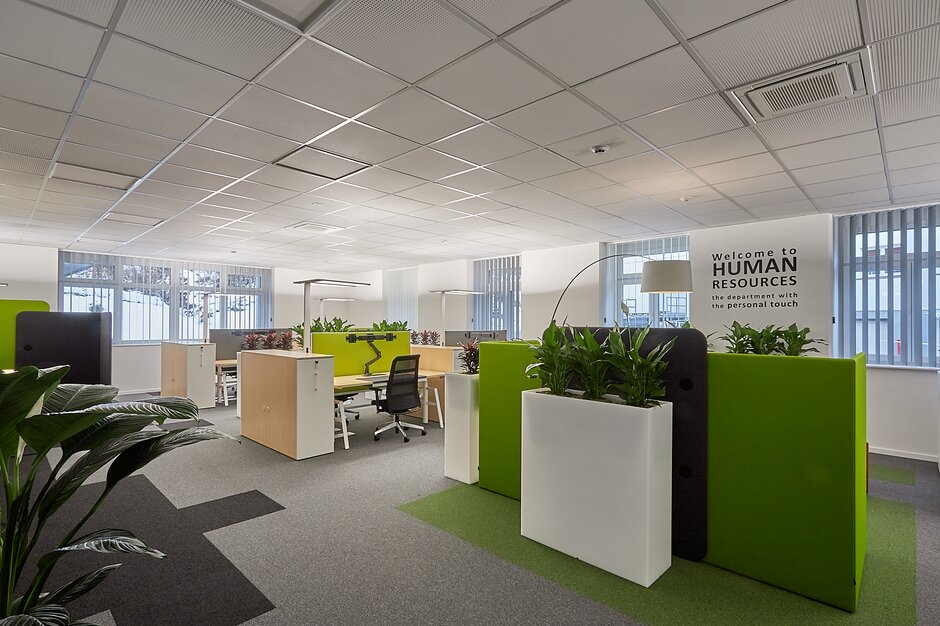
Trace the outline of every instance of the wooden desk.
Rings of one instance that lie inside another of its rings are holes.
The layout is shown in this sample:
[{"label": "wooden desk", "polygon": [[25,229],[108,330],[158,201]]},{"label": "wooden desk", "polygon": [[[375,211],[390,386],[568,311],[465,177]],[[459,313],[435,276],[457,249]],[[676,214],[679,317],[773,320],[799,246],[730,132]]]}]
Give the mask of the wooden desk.
[{"label": "wooden desk", "polygon": [[[387,380],[381,378],[363,379],[363,375],[348,375],[334,378],[334,393],[338,395],[363,392],[382,388]],[[430,397],[429,390],[438,387],[443,387],[444,372],[433,370],[419,370],[419,383],[423,383],[422,404],[419,417],[426,423],[430,421],[440,422],[438,419],[431,419],[431,415],[428,409]],[[443,402],[438,394],[436,408],[441,412]],[[380,376],[388,373],[378,373],[372,376]]]},{"label": "wooden desk", "polygon": [[[216,381],[216,403],[221,402],[222,386],[224,382],[224,368],[230,368],[237,367],[238,361],[237,359],[218,359],[215,361]],[[236,391],[236,401],[238,396]]]}]

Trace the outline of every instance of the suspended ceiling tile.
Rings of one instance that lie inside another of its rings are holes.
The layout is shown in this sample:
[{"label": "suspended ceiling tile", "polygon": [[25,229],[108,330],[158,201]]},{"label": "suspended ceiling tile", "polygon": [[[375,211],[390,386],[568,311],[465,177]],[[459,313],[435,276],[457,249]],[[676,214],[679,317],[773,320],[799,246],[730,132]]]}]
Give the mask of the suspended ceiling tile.
[{"label": "suspended ceiling tile", "polygon": [[67,139],[73,143],[81,144],[140,157],[153,160],[160,160],[167,156],[171,150],[178,146],[179,142],[148,133],[144,133],[121,126],[110,124],[82,116],[76,116],[69,131]]},{"label": "suspended ceiling tile", "polygon": [[509,3],[502,0],[451,0],[451,3],[481,23],[496,34],[500,34],[540,13],[553,4],[558,0],[515,0]]},{"label": "suspended ceiling tile", "polygon": [[559,91],[561,87],[543,74],[521,60],[498,44],[492,44],[479,50],[420,83],[420,87],[484,119],[489,119]]},{"label": "suspended ceiling tile", "polygon": [[735,202],[745,209],[751,209],[759,207],[797,202],[807,199],[803,191],[796,187],[782,189],[747,195],[740,195],[734,197]]},{"label": "suspended ceiling tile", "polygon": [[298,144],[283,138],[246,127],[219,120],[213,120],[192,139],[193,144],[226,152],[265,162],[269,162],[297,148]]},{"label": "suspended ceiling tile", "polygon": [[[28,189],[28,190],[39,189],[42,185],[44,177],[41,175],[28,174],[0,169],[0,184],[6,187],[12,187],[19,190]],[[22,191],[20,193],[30,193]]]},{"label": "suspended ceiling tile", "polygon": [[240,211],[256,211],[261,210],[271,205],[273,203],[226,193],[218,193],[203,201],[202,204],[215,206],[219,206]]},{"label": "suspended ceiling tile", "polygon": [[869,18],[872,26],[872,34],[875,39],[881,39],[940,22],[940,7],[937,3],[920,0],[867,0]]},{"label": "suspended ceiling tile", "polygon": [[95,82],[89,88],[79,111],[81,115],[181,141],[189,136],[207,119],[205,115]]},{"label": "suspended ceiling tile", "polygon": [[918,166],[940,162],[940,144],[929,144],[927,145],[904,149],[887,153],[887,161],[891,169],[900,169]]},{"label": "suspended ceiling tile", "polygon": [[781,165],[767,152],[693,168],[693,172],[710,184],[714,184],[758,176],[782,171]]},{"label": "suspended ceiling tile", "polygon": [[82,78],[11,57],[0,55],[0,94],[34,104],[66,112],[72,111],[83,82]]},{"label": "suspended ceiling tile", "polygon": [[317,38],[409,82],[414,82],[488,41],[484,35],[433,0],[353,0],[342,5],[315,34]]},{"label": "suspended ceiling tile", "polygon": [[472,194],[482,194],[514,185],[518,182],[499,173],[482,168],[478,168],[448,177],[439,181],[443,185]]},{"label": "suspended ceiling tile", "polygon": [[489,166],[491,169],[521,181],[526,182],[571,171],[579,167],[574,163],[548,150],[542,149],[536,149],[497,161]]},{"label": "suspended ceiling tile", "polygon": [[211,191],[216,191],[232,183],[236,179],[207,172],[169,164],[163,164],[151,175],[150,179],[174,183]]},{"label": "suspended ceiling tile", "polygon": [[393,96],[359,119],[364,122],[414,141],[425,144],[467,128],[477,123],[475,118],[416,89],[407,89]]},{"label": "suspended ceiling tile", "polygon": [[196,202],[204,198],[209,194],[206,190],[189,187],[156,180],[149,179],[143,181],[135,188],[135,192],[143,194],[149,194],[179,200],[183,200],[191,202]]},{"label": "suspended ceiling tile", "polygon": [[862,45],[858,12],[855,0],[792,0],[694,39],[692,44],[726,87],[735,87],[857,48]]},{"label": "suspended ceiling tile", "polygon": [[473,168],[472,166],[464,162],[428,148],[421,148],[390,160],[383,164],[385,167],[428,180],[435,180],[462,171]]},{"label": "suspended ceiling tile", "polygon": [[940,77],[940,57],[937,53],[940,48],[940,26],[921,30],[876,43],[872,47],[874,60],[873,67],[876,77],[876,83],[881,90],[894,88],[908,84]]},{"label": "suspended ceiling tile", "polygon": [[136,0],[129,3],[118,24],[118,31],[134,38],[245,79],[251,79],[295,41],[296,36],[258,15],[233,3],[220,0]]},{"label": "suspended ceiling tile", "polygon": [[680,169],[678,165],[658,153],[652,153],[638,155],[617,160],[595,166],[591,168],[595,172],[617,182],[626,182],[657,175]]},{"label": "suspended ceiling tile", "polygon": [[881,153],[881,144],[877,130],[871,130],[826,140],[801,145],[776,151],[776,153],[785,166],[791,169],[805,167],[862,156],[877,154]]},{"label": "suspended ceiling tile", "polygon": [[316,12],[329,3],[329,0],[263,0],[260,4],[263,9],[266,6],[285,15],[298,25],[306,23]]},{"label": "suspended ceiling tile", "polygon": [[878,172],[861,176],[821,182],[807,185],[803,187],[808,197],[813,199],[831,196],[882,188],[886,187],[886,178],[884,172]]},{"label": "suspended ceiling tile", "polygon": [[893,185],[902,185],[940,180],[940,163],[933,163],[916,167],[901,169],[891,169],[891,179]]},{"label": "suspended ceiling tile", "polygon": [[45,108],[0,96],[0,117],[3,121],[2,126],[8,129],[35,134],[56,139],[60,137],[66,125],[68,118],[66,113]]},{"label": "suspended ceiling tile", "polygon": [[248,180],[266,184],[285,189],[300,192],[308,192],[329,183],[330,179],[310,174],[278,165],[268,165],[259,171],[251,175]]},{"label": "suspended ceiling tile", "polygon": [[695,167],[765,152],[764,145],[749,127],[742,128],[679,144],[666,148],[665,152],[687,167]]},{"label": "suspended ceiling tile", "polygon": [[672,106],[707,95],[715,90],[714,86],[688,54],[680,45],[668,49],[579,85],[578,90],[620,120],[626,120]]},{"label": "suspended ceiling tile", "polygon": [[168,163],[215,173],[236,178],[240,178],[263,166],[262,162],[189,144],[185,144],[167,161]]},{"label": "suspended ceiling tile", "polygon": [[532,181],[533,185],[559,194],[568,195],[577,192],[604,187],[610,184],[609,180],[587,169],[579,169],[577,170]]},{"label": "suspended ceiling tile", "polygon": [[136,190],[129,194],[121,204],[122,207],[133,206],[149,207],[157,209],[179,212],[190,206],[191,202],[185,200],[169,198],[168,197],[142,193]]},{"label": "suspended ceiling tile", "polygon": [[569,84],[573,85],[661,50],[675,44],[676,40],[651,9],[641,0],[574,0],[544,15],[508,36],[506,40],[549,71]]},{"label": "suspended ceiling tile", "polygon": [[940,78],[924,82],[884,91],[878,94],[882,107],[884,125],[891,125],[940,114]]},{"label": "suspended ceiling tile", "polygon": [[[41,193],[39,198],[41,202],[69,207],[91,209],[102,212],[108,209],[112,204],[111,200],[62,193],[46,189]],[[69,215],[74,212],[68,210]]]},{"label": "suspended ceiling tile", "polygon": [[281,202],[298,194],[295,192],[277,187],[250,181],[240,181],[225,190],[227,193],[254,199],[269,203]]},{"label": "suspended ceiling tile", "polygon": [[695,216],[696,220],[708,226],[713,227],[733,225],[758,221],[759,219],[745,211],[737,210],[725,211],[721,212],[704,214]]},{"label": "suspended ceiling tile", "polygon": [[367,202],[385,194],[377,191],[340,182],[334,182],[315,191],[317,195],[330,200],[337,200],[348,203],[360,203]]},{"label": "suspended ceiling tile", "polygon": [[780,2],[782,0],[711,0],[706,7],[701,4],[684,0],[659,0],[660,5],[687,38],[691,38],[724,25],[738,20]]},{"label": "suspended ceiling tile", "polygon": [[588,206],[601,206],[617,202],[621,202],[628,199],[635,198],[637,194],[626,187],[618,184],[615,184],[588,190],[572,192],[563,194],[570,199],[584,204]]},{"label": "suspended ceiling tile", "polygon": [[774,173],[746,179],[717,184],[713,187],[719,191],[731,197],[735,197],[739,195],[746,195],[788,188],[796,185],[794,181],[787,173]]},{"label": "suspended ceiling tile", "polygon": [[391,194],[425,184],[424,180],[392,170],[379,167],[369,167],[346,178],[345,182]]},{"label": "suspended ceiling tile", "polygon": [[684,171],[676,171],[647,178],[631,181],[628,184],[629,188],[638,193],[649,196],[649,195],[673,192],[674,193],[692,188],[696,188],[701,185],[701,180],[689,173]]},{"label": "suspended ceiling tile", "polygon": [[688,204],[718,200],[722,198],[721,194],[711,187],[703,186],[683,189],[678,193],[675,191],[670,191],[665,193],[651,194],[648,197],[652,200],[673,209],[680,210]]},{"label": "suspended ceiling tile", "polygon": [[655,145],[662,147],[704,137],[744,126],[741,121],[718,94],[714,94],[700,99],[681,104],[668,109],[631,120],[628,125],[635,131]]},{"label": "suspended ceiling tile", "polygon": [[[398,192],[398,195],[430,204],[443,204],[463,198],[467,197],[467,194],[435,183],[427,183],[422,185]],[[494,192],[494,196],[501,192]]]},{"label": "suspended ceiling tile", "polygon": [[494,123],[542,146],[562,140],[607,126],[610,120],[568,92],[561,92],[496,118]]},{"label": "suspended ceiling tile", "polygon": [[41,176],[44,176],[48,170],[51,162],[47,159],[43,159],[5,152],[0,152],[0,169]]},{"label": "suspended ceiling tile", "polygon": [[869,97],[863,97],[796,113],[757,124],[756,128],[774,150],[876,128],[873,99]]},{"label": "suspended ceiling tile", "polygon": [[697,219],[707,215],[721,213],[730,211],[741,210],[735,204],[725,198],[720,198],[712,201],[685,204],[676,209],[676,210],[684,215]]},{"label": "suspended ceiling tile", "polygon": [[379,163],[419,147],[417,143],[365,125],[357,122],[351,122],[333,130],[313,143],[313,146],[363,162],[372,164]]},{"label": "suspended ceiling tile", "polygon": [[888,203],[889,199],[888,189],[884,188],[830,196],[814,199],[814,204],[821,210],[825,210],[854,205],[861,203],[878,202]]},{"label": "suspended ceiling tile", "polygon": [[[604,128],[548,145],[548,149],[581,165],[587,167],[649,151],[649,147],[630,133],[617,125]],[[609,151],[595,153],[590,149],[595,146],[609,146]]]},{"label": "suspended ceiling tile", "polygon": [[[38,184],[35,188],[15,186],[8,184],[0,184],[0,197],[2,197],[7,201],[15,199],[19,199],[31,201],[35,200],[38,195]],[[34,177],[39,180],[41,185],[42,177]]]},{"label": "suspended ceiling tile", "polygon": [[481,124],[475,127],[434,143],[432,147],[441,151],[477,164],[483,165],[533,149],[534,145],[510,134],[490,124]]},{"label": "suspended ceiling tile", "polygon": [[117,0],[35,0],[36,3],[55,9],[101,26],[106,26],[111,18]]},{"label": "suspended ceiling tile", "polygon": [[86,76],[103,34],[101,29],[24,2],[6,2],[3,8],[3,19],[0,23],[0,53],[6,54],[79,76]]},{"label": "suspended ceiling tile", "polygon": [[802,200],[778,204],[749,208],[749,212],[762,219],[774,219],[802,215],[819,213],[809,200]]},{"label": "suspended ceiling tile", "polygon": [[58,143],[53,139],[28,133],[0,128],[0,151],[40,158],[51,159]]},{"label": "suspended ceiling tile", "polygon": [[137,177],[141,177],[151,170],[156,164],[154,161],[82,145],[67,142],[63,146],[59,159],[61,162]]},{"label": "suspended ceiling tile", "polygon": [[896,200],[917,199],[928,197],[932,201],[940,196],[940,181],[931,181],[927,182],[905,185],[896,185],[892,187],[892,191]]},{"label": "suspended ceiling tile", "polygon": [[221,115],[223,119],[299,142],[306,142],[343,122],[343,118],[316,108],[260,86],[254,85],[236,99]]},{"label": "suspended ceiling tile", "polygon": [[881,153],[842,161],[793,170],[790,174],[799,182],[805,185],[823,181],[875,173],[884,172],[885,168]]},{"label": "suspended ceiling tile", "polygon": [[208,114],[214,113],[244,86],[244,81],[210,68],[202,66],[132,40],[115,35],[110,42],[95,75],[96,80],[143,95]]},{"label": "suspended ceiling tile", "polygon": [[885,146],[886,150],[891,151],[933,143],[940,143],[940,116],[936,116],[885,127],[884,132]]},{"label": "suspended ceiling tile", "polygon": [[398,80],[313,42],[305,42],[259,81],[262,85],[317,106],[346,115],[355,115],[373,106],[406,86]]},{"label": "suspended ceiling tile", "polygon": [[[79,183],[87,183],[89,187],[93,185],[112,188],[119,190],[125,190],[138,179],[138,178],[66,164],[60,162],[55,164],[52,171],[53,180],[66,181],[71,181]],[[115,200],[121,195],[121,191],[107,193]],[[47,189],[53,188],[47,184]]]},{"label": "suspended ceiling tile", "polygon": [[371,207],[398,214],[410,213],[428,207],[429,204],[415,200],[394,195],[387,195],[364,202]]},{"label": "suspended ceiling tile", "polygon": [[364,163],[355,161],[319,150],[305,146],[279,160],[278,164],[330,179],[337,179],[368,166]]}]

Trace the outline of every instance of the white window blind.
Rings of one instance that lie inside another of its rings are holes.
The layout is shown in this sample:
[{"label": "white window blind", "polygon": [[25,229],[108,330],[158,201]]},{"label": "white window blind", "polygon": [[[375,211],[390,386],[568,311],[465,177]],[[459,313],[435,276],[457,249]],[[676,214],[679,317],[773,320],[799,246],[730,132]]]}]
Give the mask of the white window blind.
[{"label": "white window blind", "polygon": [[521,257],[517,255],[474,261],[474,291],[481,291],[482,295],[472,295],[472,330],[506,330],[508,339],[521,339]]},{"label": "white window blind", "polygon": [[383,272],[383,299],[385,303],[385,319],[391,322],[398,321],[408,322],[409,328],[414,329],[420,328],[418,324],[418,268],[406,268],[395,270],[388,270]]},{"label": "white window blind", "polygon": [[202,319],[205,294],[209,294],[209,328],[264,328],[270,323],[271,273],[268,269],[234,266],[211,265],[186,262],[62,251],[60,255],[60,311],[112,312],[114,343],[143,343],[164,340],[202,339]]},{"label": "white window blind", "polygon": [[[688,234],[651,239],[607,244],[605,256],[621,254],[621,258],[611,259],[603,263],[606,277],[602,289],[603,311],[602,319],[605,325],[612,326],[615,322],[622,327],[678,327],[689,320],[689,293],[645,294],[640,292],[643,264],[648,260],[685,260],[689,258],[689,239]],[[623,312],[624,305],[629,313]]]},{"label": "white window blind", "polygon": [[834,353],[845,357],[864,351],[870,363],[936,367],[938,360],[938,320],[937,294],[939,285],[937,240],[940,206],[932,206],[892,210],[836,217],[836,254],[837,324]]}]

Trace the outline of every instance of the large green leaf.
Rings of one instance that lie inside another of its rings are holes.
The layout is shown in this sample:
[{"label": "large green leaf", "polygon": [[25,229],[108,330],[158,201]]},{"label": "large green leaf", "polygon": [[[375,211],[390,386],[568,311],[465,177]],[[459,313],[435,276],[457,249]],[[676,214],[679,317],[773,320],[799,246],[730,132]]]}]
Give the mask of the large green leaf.
[{"label": "large green leaf", "polygon": [[0,620],[0,626],[69,626],[70,622],[70,617],[68,612],[63,605],[48,604],[34,608],[25,615],[15,615]]},{"label": "large green leaf", "polygon": [[81,537],[70,544],[52,551],[41,557],[37,565],[40,570],[44,570],[66,553],[78,551],[90,551],[102,553],[124,553],[145,555],[157,558],[166,558],[165,554],[149,547],[129,531],[118,529],[103,529]]},{"label": "large green leaf", "polygon": [[40,601],[40,606],[48,604],[59,605],[66,605],[81,596],[85,594],[102,582],[106,577],[122,565],[118,563],[105,566],[93,572],[84,575],[68,583],[52,593],[42,597]]},{"label": "large green leaf", "polygon": [[171,397],[162,397],[143,402],[117,402],[97,405],[86,408],[81,412],[97,412],[109,414],[119,413],[141,415],[152,415],[156,421],[161,422],[166,419],[176,419],[181,420],[196,419],[200,411],[193,401],[187,398]]},{"label": "large green leaf", "polygon": [[57,413],[80,410],[96,405],[110,402],[115,398],[119,391],[117,387],[106,385],[60,384],[44,402],[43,413]]},{"label": "large green leaf", "polygon": [[36,618],[28,615],[13,615],[0,620],[0,626],[44,626],[43,623]]},{"label": "large green leaf", "polygon": [[148,464],[155,459],[170,451],[180,447],[191,445],[202,441],[225,438],[237,441],[237,439],[215,429],[204,427],[195,427],[182,430],[169,432],[158,438],[141,442],[134,445],[120,454],[108,469],[107,484],[110,487]]},{"label": "large green leaf", "polygon": [[35,415],[24,420],[17,425],[17,431],[22,439],[42,458],[54,445],[87,429],[105,417],[105,413],[88,412],[69,412],[67,413],[45,414]]},{"label": "large green leaf", "polygon": [[64,455],[68,457],[82,450],[90,450],[130,433],[137,432],[154,422],[153,417],[148,415],[134,415],[122,413],[118,413],[111,415],[106,415],[99,421],[77,434],[61,441],[61,448]]},{"label": "large green leaf", "polygon": [[16,430],[18,424],[28,416],[39,412],[45,392],[54,387],[68,371],[67,365],[41,372],[33,366],[28,366],[9,374],[0,374],[0,457],[4,461],[15,454],[19,445],[19,436]]},{"label": "large green leaf", "polygon": [[107,442],[105,445],[97,446],[81,457],[70,467],[55,479],[38,504],[38,514],[40,519],[44,519],[55,512],[94,472],[101,468],[121,453],[135,445],[143,441],[162,437],[166,431],[158,430],[135,432]]}]

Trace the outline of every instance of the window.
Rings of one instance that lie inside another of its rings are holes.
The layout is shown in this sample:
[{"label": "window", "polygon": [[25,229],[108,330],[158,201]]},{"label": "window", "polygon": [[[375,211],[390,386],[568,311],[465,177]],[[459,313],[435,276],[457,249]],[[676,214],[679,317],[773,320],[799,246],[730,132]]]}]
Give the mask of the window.
[{"label": "window", "polygon": [[406,321],[411,329],[418,329],[418,268],[407,268],[406,269],[388,270],[383,273],[383,299],[386,306],[385,319],[391,322],[398,321]]},{"label": "window", "polygon": [[472,330],[506,330],[508,339],[521,339],[521,257],[517,255],[474,261],[474,291],[481,291],[482,295],[472,295]]},{"label": "window", "polygon": [[112,312],[114,343],[135,343],[174,340],[202,339],[202,322],[203,308],[208,298],[210,328],[255,328],[268,326],[270,319],[271,270],[233,266],[215,266],[176,261],[112,256],[62,251],[60,255],[60,310],[83,312]]},{"label": "window", "polygon": [[684,235],[609,244],[605,255],[622,255],[622,257],[605,261],[606,277],[603,286],[603,321],[608,325],[618,324],[622,327],[678,327],[689,320],[689,293],[647,294],[640,292],[643,264],[648,260],[685,260],[689,258],[689,237]]},{"label": "window", "polygon": [[940,280],[938,273],[938,222],[940,218],[940,206],[930,206],[837,217],[835,251],[836,264],[837,316],[834,353],[843,357],[865,352],[869,363],[936,367],[938,362],[938,316],[937,297]]}]

